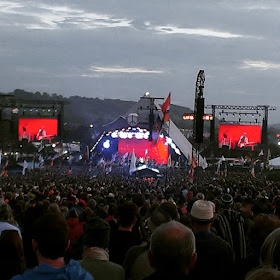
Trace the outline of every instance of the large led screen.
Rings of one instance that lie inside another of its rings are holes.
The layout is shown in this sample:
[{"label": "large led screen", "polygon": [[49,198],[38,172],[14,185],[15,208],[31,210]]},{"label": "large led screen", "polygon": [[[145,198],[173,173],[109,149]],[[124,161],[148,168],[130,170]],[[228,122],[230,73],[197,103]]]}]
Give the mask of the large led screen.
[{"label": "large led screen", "polygon": [[57,119],[35,118],[20,118],[19,121],[18,131],[19,139],[20,141],[26,139],[24,140],[33,141],[40,141],[44,139],[51,139],[51,137],[56,136],[58,131],[58,123]]},{"label": "large led screen", "polygon": [[254,150],[254,145],[261,142],[261,126],[257,125],[241,125],[225,124],[221,124],[219,127],[219,138],[218,136],[219,143],[219,147],[226,146],[230,148],[244,148],[249,147]]},{"label": "large led screen", "polygon": [[149,157],[149,159],[154,160],[159,164],[167,164],[168,160],[168,145],[165,145],[166,139],[164,138],[159,138],[158,142],[155,145],[150,141],[146,139],[138,139],[134,138],[128,139],[123,139],[119,138],[118,143],[118,153],[120,157],[127,153],[131,155],[134,149],[134,152],[137,158],[141,157],[147,159],[145,158]]}]

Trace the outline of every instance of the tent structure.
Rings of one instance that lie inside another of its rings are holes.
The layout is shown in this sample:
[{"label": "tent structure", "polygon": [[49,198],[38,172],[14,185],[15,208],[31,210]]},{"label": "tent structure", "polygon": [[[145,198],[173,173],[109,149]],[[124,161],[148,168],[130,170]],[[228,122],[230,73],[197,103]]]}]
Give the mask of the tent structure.
[{"label": "tent structure", "polygon": [[[128,110],[124,115],[119,117],[112,122],[104,126],[104,133],[116,131],[119,132],[126,129],[132,129],[132,130],[137,128],[144,129],[148,132],[151,131],[151,114],[152,116],[152,122],[154,122],[158,119],[163,120],[163,114],[161,108],[162,98],[152,98],[149,94],[145,94],[139,101],[130,108]],[[162,127],[162,131],[171,138],[173,143],[173,147],[176,146],[176,149],[180,151],[180,154],[184,155],[186,159],[191,160],[193,156],[193,152],[194,150],[192,145],[181,132],[171,119],[169,121],[164,123]],[[199,154],[199,166],[203,167],[206,165],[204,160]]]},{"label": "tent structure", "polygon": [[275,169],[280,169],[280,157],[279,157],[269,160],[269,167]]}]

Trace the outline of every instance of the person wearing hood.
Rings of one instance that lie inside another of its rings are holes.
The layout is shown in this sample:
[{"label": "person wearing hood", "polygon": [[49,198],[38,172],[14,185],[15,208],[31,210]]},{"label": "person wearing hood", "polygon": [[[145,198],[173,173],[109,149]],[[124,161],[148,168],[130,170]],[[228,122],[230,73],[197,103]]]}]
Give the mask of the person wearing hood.
[{"label": "person wearing hood", "polygon": [[69,228],[65,219],[61,215],[55,214],[46,214],[37,220],[34,225],[32,242],[32,246],[37,258],[38,266],[31,270],[27,270],[21,275],[17,275],[12,278],[12,280],[50,280],[54,279],[77,280],[93,280],[92,275],[81,267],[79,263],[73,259],[66,265],[64,261],[65,252],[69,244]]}]

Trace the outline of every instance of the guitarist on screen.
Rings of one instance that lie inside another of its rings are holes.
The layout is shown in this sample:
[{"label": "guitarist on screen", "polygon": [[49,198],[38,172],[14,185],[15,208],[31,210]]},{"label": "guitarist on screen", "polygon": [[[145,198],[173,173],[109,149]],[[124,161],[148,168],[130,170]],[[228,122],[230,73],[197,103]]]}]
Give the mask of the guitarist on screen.
[{"label": "guitarist on screen", "polygon": [[42,126],[39,130],[36,136],[37,140],[39,140],[39,141],[47,137],[47,134],[44,126]]}]

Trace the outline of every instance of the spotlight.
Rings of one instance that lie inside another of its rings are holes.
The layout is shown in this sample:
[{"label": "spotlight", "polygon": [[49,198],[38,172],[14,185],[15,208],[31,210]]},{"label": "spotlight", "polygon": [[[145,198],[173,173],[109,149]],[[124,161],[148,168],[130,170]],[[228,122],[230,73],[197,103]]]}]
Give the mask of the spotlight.
[{"label": "spotlight", "polygon": [[149,137],[149,132],[145,132],[144,137],[144,139],[148,139]]},{"label": "spotlight", "polygon": [[168,137],[167,136],[166,141],[168,144],[172,144],[172,139]]},{"label": "spotlight", "polygon": [[110,148],[110,142],[111,141],[107,140],[103,143],[103,147],[106,149]]},{"label": "spotlight", "polygon": [[116,132],[112,132],[111,137],[113,138],[117,138],[118,137],[118,133],[115,131]]}]

